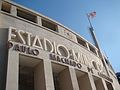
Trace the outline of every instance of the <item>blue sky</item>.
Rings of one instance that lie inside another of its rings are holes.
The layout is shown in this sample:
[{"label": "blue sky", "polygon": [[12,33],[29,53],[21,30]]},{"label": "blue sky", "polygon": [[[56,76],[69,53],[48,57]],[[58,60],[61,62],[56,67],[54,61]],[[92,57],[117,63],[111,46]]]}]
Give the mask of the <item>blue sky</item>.
[{"label": "blue sky", "polygon": [[91,42],[92,42],[92,40],[90,34],[88,30],[89,24],[86,17],[86,13],[93,12],[91,11],[96,11],[97,13],[96,17],[93,20],[92,18],[92,23],[94,28],[102,50],[106,53],[112,65],[116,72],[120,71],[120,57],[119,53],[120,49],[120,41],[119,43],[120,37],[120,27],[119,29],[120,23],[120,0],[12,0],[14,1],[25,6],[43,14],[44,15],[49,17],[59,22],[68,27],[74,31],[78,33],[84,37]]}]

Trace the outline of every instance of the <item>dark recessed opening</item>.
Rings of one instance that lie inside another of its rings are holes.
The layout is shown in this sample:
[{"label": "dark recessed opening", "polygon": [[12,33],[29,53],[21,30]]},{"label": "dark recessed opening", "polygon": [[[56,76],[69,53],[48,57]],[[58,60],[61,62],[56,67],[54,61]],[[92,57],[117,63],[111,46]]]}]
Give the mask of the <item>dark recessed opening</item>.
[{"label": "dark recessed opening", "polygon": [[8,3],[4,2],[2,4],[1,10],[5,12],[10,13],[11,7],[12,6]]},{"label": "dark recessed opening", "polygon": [[57,73],[53,73],[54,83],[55,90],[60,90],[60,86],[59,84],[60,80],[59,82],[59,77]]},{"label": "dark recessed opening", "polygon": [[34,75],[33,68],[29,67],[21,66],[19,68],[19,90],[34,90]]},{"label": "dark recessed opening", "polygon": [[86,42],[80,38],[78,37],[77,36],[77,40],[79,44],[85,47],[86,47]]},{"label": "dark recessed opening", "polygon": [[111,83],[106,81],[106,83],[108,90],[114,90],[112,84]]},{"label": "dark recessed opening", "polygon": [[95,48],[93,46],[89,45],[90,51],[91,51],[96,54]]},{"label": "dark recessed opening", "polygon": [[42,26],[43,26],[54,31],[57,31],[57,25],[49,21],[45,20],[42,19]]},{"label": "dark recessed opening", "polygon": [[21,9],[17,9],[17,16],[18,16],[27,20],[31,21],[35,23],[37,23],[37,16],[36,16],[33,14],[27,11]]},{"label": "dark recessed opening", "polygon": [[104,87],[103,83],[101,78],[94,76],[93,77],[94,82],[96,89],[97,90],[105,90]]}]

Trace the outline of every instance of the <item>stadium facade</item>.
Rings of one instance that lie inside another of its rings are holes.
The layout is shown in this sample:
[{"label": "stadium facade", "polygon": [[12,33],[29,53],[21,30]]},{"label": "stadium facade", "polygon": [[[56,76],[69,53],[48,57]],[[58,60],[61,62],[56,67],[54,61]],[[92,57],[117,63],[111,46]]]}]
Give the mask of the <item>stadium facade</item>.
[{"label": "stadium facade", "polygon": [[99,49],[85,39],[68,28],[57,22],[43,15],[36,12],[25,7],[8,0],[0,0],[0,90],[119,90],[120,88],[117,78],[109,62],[105,56],[100,53]]}]

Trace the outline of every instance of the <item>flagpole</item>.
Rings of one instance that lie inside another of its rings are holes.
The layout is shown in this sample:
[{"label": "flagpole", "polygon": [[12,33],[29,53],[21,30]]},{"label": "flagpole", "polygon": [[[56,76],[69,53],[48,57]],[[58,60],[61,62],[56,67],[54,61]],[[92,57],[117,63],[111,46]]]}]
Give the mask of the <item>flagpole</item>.
[{"label": "flagpole", "polygon": [[87,17],[90,25],[89,29],[94,42],[96,47],[99,49],[100,49],[100,47],[97,39],[95,34],[94,29],[91,22],[90,17],[87,13]]},{"label": "flagpole", "polygon": [[91,21],[88,14],[87,13],[87,18],[89,22],[91,28],[93,28]]},{"label": "flagpole", "polygon": [[105,65],[104,64],[107,74],[109,75],[107,64],[106,65],[105,59],[101,49],[99,45],[99,43],[97,39],[96,35],[94,31],[94,29],[91,22],[89,14],[87,14],[87,16],[90,26],[89,28],[91,35],[96,47],[97,47],[100,53],[100,57],[101,57],[103,61],[103,65],[104,63]]}]

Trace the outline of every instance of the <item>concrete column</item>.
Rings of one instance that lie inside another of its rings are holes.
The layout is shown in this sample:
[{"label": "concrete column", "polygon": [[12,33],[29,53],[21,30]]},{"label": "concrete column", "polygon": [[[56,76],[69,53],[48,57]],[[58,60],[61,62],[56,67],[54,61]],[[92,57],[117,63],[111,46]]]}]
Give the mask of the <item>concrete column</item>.
[{"label": "concrete column", "polygon": [[[59,73],[59,82],[60,90],[74,90],[73,83],[72,84],[70,73],[68,68],[65,69]],[[76,90],[78,90],[77,88]],[[71,69],[71,71],[72,71],[72,70]]]},{"label": "concrete column", "polygon": [[19,54],[17,52],[13,51],[9,51],[8,60],[7,73],[6,86],[6,90],[18,90],[18,80],[19,76],[18,78],[19,74]]},{"label": "concrete column", "polygon": [[99,57],[98,50],[97,49],[95,50],[98,57]]},{"label": "concrete column", "polygon": [[37,21],[38,25],[39,25],[43,26],[42,25],[41,17],[39,16],[37,16]]},{"label": "concrete column", "polygon": [[91,85],[92,90],[97,90],[95,85],[94,80],[92,74],[88,73],[88,77]]},{"label": "concrete column", "polygon": [[45,77],[46,89],[44,90],[54,90],[54,84],[53,80],[52,67],[51,62],[48,60],[43,60],[44,70]]},{"label": "concrete column", "polygon": [[95,83],[97,90],[106,90],[101,79],[99,79],[95,81],[96,85]]},{"label": "concrete column", "polygon": [[[115,86],[112,82],[111,84],[113,88],[113,90],[117,90],[115,88]],[[120,86],[119,85],[119,87],[120,87]]]},{"label": "concrete column", "polygon": [[35,90],[54,90],[54,86],[52,72],[52,68],[51,63],[52,62],[43,60],[43,63],[41,60],[40,64],[39,64],[35,67],[34,76],[34,84]]},{"label": "concrete column", "polygon": [[61,35],[65,35],[65,31],[66,29],[59,25],[57,25],[58,31]]},{"label": "concrete column", "polygon": [[92,78],[90,74],[86,74],[85,72],[85,74],[79,77],[78,76],[78,81],[80,90],[96,90],[95,83],[94,85],[93,76]]},{"label": "concrete column", "polygon": [[104,79],[101,79],[104,87],[104,90],[108,90],[106,83]]},{"label": "concrete column", "polygon": [[16,6],[11,6],[11,13],[13,16],[17,16],[17,10]]},{"label": "concrete column", "polygon": [[45,79],[44,74],[45,76],[44,71],[44,66],[42,60],[41,63],[36,66],[34,72],[34,86],[35,90],[45,90],[46,86],[45,85]]},{"label": "concrete column", "polygon": [[73,88],[73,90],[79,90],[79,87],[76,75],[75,70],[75,69],[69,67],[69,69],[71,80]]},{"label": "concrete column", "polygon": [[90,49],[88,43],[86,41],[86,45],[89,51],[90,51]]}]

